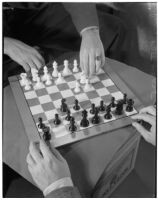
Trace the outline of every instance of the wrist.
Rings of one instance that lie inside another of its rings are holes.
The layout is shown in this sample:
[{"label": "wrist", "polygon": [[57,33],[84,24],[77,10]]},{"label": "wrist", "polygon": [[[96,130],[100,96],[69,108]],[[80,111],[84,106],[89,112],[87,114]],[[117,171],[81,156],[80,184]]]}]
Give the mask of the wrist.
[{"label": "wrist", "polygon": [[83,29],[80,33],[83,38],[85,35],[93,33],[94,34],[99,34],[99,28],[97,26],[93,26],[91,27],[87,27]]}]

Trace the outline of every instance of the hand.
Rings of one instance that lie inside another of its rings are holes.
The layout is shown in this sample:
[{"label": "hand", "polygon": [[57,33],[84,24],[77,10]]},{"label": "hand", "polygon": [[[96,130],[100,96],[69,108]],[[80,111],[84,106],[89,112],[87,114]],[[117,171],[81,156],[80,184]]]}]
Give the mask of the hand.
[{"label": "hand", "polygon": [[146,107],[140,110],[139,114],[138,114],[134,116],[132,116],[132,119],[137,120],[144,120],[144,121],[149,123],[150,125],[151,123],[151,127],[150,131],[146,130],[143,126],[136,122],[133,122],[132,125],[137,129],[147,142],[151,143],[152,145],[156,145],[156,110],[154,106],[148,106],[150,107]]},{"label": "hand", "polygon": [[[101,67],[104,65],[105,61],[104,49],[102,43],[100,39],[99,32],[97,29],[89,29],[91,30],[87,30],[82,33],[82,40],[80,50],[80,63],[82,70],[87,75],[85,76],[90,76],[96,73],[99,69]],[[96,64],[96,57],[100,57],[100,63],[97,67]]]},{"label": "hand", "polygon": [[53,147],[47,146],[45,142],[42,140],[40,140],[39,148],[35,143],[31,142],[30,145],[29,149],[29,153],[27,156],[26,160],[28,164],[28,169],[31,174],[33,179],[39,188],[43,191],[51,184],[56,181],[62,178],[67,177],[71,177],[68,165],[66,161],[57,150]]},{"label": "hand", "polygon": [[4,53],[6,54],[13,60],[23,67],[27,73],[31,68],[35,68],[37,69],[41,68],[44,64],[45,62],[43,58],[36,49],[18,40],[11,38],[5,37],[4,40]]}]

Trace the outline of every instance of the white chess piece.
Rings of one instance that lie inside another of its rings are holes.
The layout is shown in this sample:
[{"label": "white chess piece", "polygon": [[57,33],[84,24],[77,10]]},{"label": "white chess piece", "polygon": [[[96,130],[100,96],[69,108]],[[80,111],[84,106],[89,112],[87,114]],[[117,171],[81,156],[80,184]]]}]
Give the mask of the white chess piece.
[{"label": "white chess piece", "polygon": [[86,91],[90,90],[91,89],[91,85],[90,84],[89,79],[86,79],[86,83],[84,89]]},{"label": "white chess piece", "polygon": [[31,88],[31,84],[29,80],[28,79],[25,83],[25,88],[24,86],[25,90],[30,90]]},{"label": "white chess piece", "polygon": [[54,61],[53,64],[53,69],[52,76],[56,78],[57,76],[58,78],[58,68],[57,70],[58,66],[56,61]]},{"label": "white chess piece", "polygon": [[84,73],[82,71],[81,76],[80,83],[83,84],[87,83],[86,82],[86,77]]},{"label": "white chess piece", "polygon": [[38,72],[39,71],[35,68],[31,68],[32,80],[35,81],[36,81],[37,76]]},{"label": "white chess piece", "polygon": [[77,61],[78,60],[74,60],[74,62],[73,67],[74,65],[73,72],[76,73],[79,71],[79,70],[77,66],[78,66]]},{"label": "white chess piece", "polygon": [[64,80],[61,73],[58,73],[58,79],[56,81],[57,84],[64,83]]},{"label": "white chess piece", "polygon": [[69,65],[68,60],[64,60],[64,66],[63,73],[62,71],[63,76],[67,76],[71,74],[71,70],[69,69]]},{"label": "white chess piece", "polygon": [[47,66],[44,66],[44,71],[43,69],[44,74],[41,79],[42,79],[43,82],[47,81],[49,75],[49,79],[51,80],[51,75],[49,74]]},{"label": "white chess piece", "polygon": [[76,81],[76,85],[74,91],[75,93],[79,93],[80,91],[80,83],[79,85],[78,81]]},{"label": "white chess piece", "polygon": [[51,85],[52,83],[50,74],[48,74],[46,78],[46,80],[45,84],[47,85]]},{"label": "white chess piece", "polygon": [[35,89],[39,89],[43,87],[44,86],[42,82],[41,81],[40,77],[38,75],[37,79],[37,82],[34,87]]},{"label": "white chess piece", "polygon": [[26,73],[21,73],[20,75],[21,81],[20,79],[21,86],[24,86],[26,81],[27,75]]}]

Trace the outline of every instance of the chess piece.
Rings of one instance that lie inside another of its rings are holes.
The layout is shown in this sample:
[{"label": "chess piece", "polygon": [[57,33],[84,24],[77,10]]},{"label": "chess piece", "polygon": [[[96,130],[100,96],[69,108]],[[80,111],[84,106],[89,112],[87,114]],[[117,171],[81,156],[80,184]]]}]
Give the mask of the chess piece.
[{"label": "chess piece", "polygon": [[67,108],[67,116],[64,118],[68,121],[70,121],[71,117],[70,109],[69,111]]},{"label": "chess piece", "polygon": [[79,72],[79,70],[77,66],[78,64],[77,65],[77,60],[74,60],[74,62],[73,67],[74,65],[73,70],[74,74],[75,73]]},{"label": "chess piece", "polygon": [[102,99],[100,102],[99,111],[103,112],[104,111],[105,111],[104,101]]},{"label": "chess piece", "polygon": [[[27,74],[26,73],[22,73],[20,74],[21,80],[20,82],[22,86],[25,86],[28,81],[29,81],[27,78]],[[30,81],[30,83],[31,83],[31,82]]]},{"label": "chess piece", "polygon": [[112,108],[116,107],[115,101],[115,97],[113,97],[112,96],[110,105]]},{"label": "chess piece", "polygon": [[51,140],[50,128],[48,127],[44,127],[43,130],[43,138],[45,142],[47,142]]},{"label": "chess piece", "polygon": [[83,117],[80,123],[81,126],[84,127],[88,127],[89,126],[89,122],[87,118],[87,112],[88,111],[84,110],[82,112],[82,117]]},{"label": "chess piece", "polygon": [[109,106],[111,105],[107,106],[106,111],[106,115],[105,113],[104,118],[109,120],[110,119],[112,118],[111,111],[111,106]]},{"label": "chess piece", "polygon": [[134,100],[133,99],[129,99],[127,100],[127,104],[126,111],[128,112],[132,112],[133,110]]},{"label": "chess piece", "polygon": [[52,79],[49,73],[48,75],[47,73],[46,80],[45,84],[47,85],[51,85],[52,83],[51,79]]},{"label": "chess piece", "polygon": [[122,115],[123,113],[123,101],[120,100],[117,104],[116,106],[115,113],[117,115]]},{"label": "chess piece", "polygon": [[126,104],[127,102],[127,94],[125,92],[123,98],[123,103]]},{"label": "chess piece", "polygon": [[58,79],[56,81],[57,85],[58,84],[64,83],[64,80],[61,74],[62,73],[58,73]]},{"label": "chess piece", "polygon": [[80,110],[80,106],[78,105],[78,101],[79,100],[75,99],[75,104],[73,108],[73,109],[77,111],[78,110]]},{"label": "chess piece", "polygon": [[93,102],[91,105],[90,113],[93,114],[95,113],[95,104]]},{"label": "chess piece", "polygon": [[38,127],[39,129],[43,129],[45,126],[44,122],[43,124],[43,120],[40,116],[38,119],[39,122]]},{"label": "chess piece", "polygon": [[84,73],[82,71],[81,76],[80,83],[83,84],[87,83],[86,82],[86,77]]},{"label": "chess piece", "polygon": [[[52,84],[50,83],[52,78],[48,71],[48,70],[47,66],[44,66],[44,71],[43,69],[44,74],[41,79],[43,82],[47,81],[47,84],[45,85],[49,85],[49,83]],[[49,81],[48,82],[48,80],[49,80]]]},{"label": "chess piece", "polygon": [[68,60],[64,60],[64,66],[63,73],[62,71],[63,76],[67,76],[71,74],[71,72],[69,68],[69,65]]},{"label": "chess piece", "polygon": [[56,112],[55,117],[54,124],[57,125],[59,125],[61,122],[60,118],[59,120],[59,116]]},{"label": "chess piece", "polygon": [[86,83],[84,89],[86,91],[90,90],[91,88],[91,86],[89,82],[89,79],[86,79]]},{"label": "chess piece", "polygon": [[80,83],[79,85],[78,81],[76,81],[76,85],[74,91],[75,93],[79,93],[81,89],[80,88]]},{"label": "chess piece", "polygon": [[75,122],[74,117],[71,117],[70,122],[69,130],[72,132],[75,132],[77,129],[76,125],[75,127]]},{"label": "chess piece", "polygon": [[68,107],[67,106],[66,101],[67,100],[63,99],[61,101],[61,106],[60,110],[63,112],[67,112]]},{"label": "chess piece", "polygon": [[31,68],[32,81],[35,81],[33,82],[37,81],[38,71],[36,68]]},{"label": "chess piece", "polygon": [[100,120],[100,118],[98,114],[99,114],[99,111],[96,107],[95,112],[95,113],[93,117],[92,118],[92,124],[99,124]]},{"label": "chess piece", "polygon": [[37,82],[34,87],[35,89],[39,89],[44,87],[43,82],[42,84],[41,80],[39,76],[37,78]]},{"label": "chess piece", "polygon": [[53,69],[52,76],[56,78],[57,76],[58,78],[58,68],[57,70],[58,66],[56,61],[54,61],[53,64]]}]

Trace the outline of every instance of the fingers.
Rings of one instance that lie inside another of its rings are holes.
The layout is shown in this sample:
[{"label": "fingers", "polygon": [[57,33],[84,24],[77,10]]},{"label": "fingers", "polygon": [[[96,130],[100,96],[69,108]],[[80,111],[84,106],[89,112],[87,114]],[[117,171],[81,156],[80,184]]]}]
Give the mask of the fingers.
[{"label": "fingers", "polygon": [[141,115],[143,113],[148,113],[154,116],[156,116],[156,110],[154,106],[147,106],[149,107],[142,108],[140,111]]},{"label": "fingers", "polygon": [[87,52],[85,51],[83,55],[83,68],[86,76],[89,76],[89,57]]},{"label": "fingers", "polygon": [[144,138],[146,140],[148,140],[150,133],[151,132],[149,132],[142,126],[138,123],[137,122],[133,122],[132,124],[137,130]]},{"label": "fingers", "polygon": [[80,54],[80,66],[83,73],[84,71],[84,69],[82,56],[81,51]]},{"label": "fingers", "polygon": [[92,51],[89,56],[89,70],[90,74],[89,75],[91,76],[96,73],[95,59],[95,55],[94,51]]},{"label": "fingers", "polygon": [[105,63],[105,58],[104,51],[102,51],[101,60],[101,67],[103,67]]},{"label": "fingers", "polygon": [[37,144],[36,146],[34,142],[30,142],[30,144],[29,148],[30,154],[36,163],[40,162],[42,158],[42,154],[41,156],[40,151],[38,147],[37,148]]},{"label": "fingers", "polygon": [[28,64],[24,62],[22,62],[21,65],[27,73],[28,72],[30,71],[30,68],[29,64]]},{"label": "fingers", "polygon": [[[101,67],[101,59],[102,61],[100,49],[96,49],[96,58],[95,57],[96,62],[96,72],[98,72],[100,67]],[[97,59],[96,59],[98,56],[99,60]]]},{"label": "fingers", "polygon": [[30,153],[29,153],[26,158],[26,160],[28,164],[28,165],[32,166],[36,164],[35,160],[33,158]]},{"label": "fingers", "polygon": [[155,117],[147,114],[145,114],[141,113],[143,114],[138,114],[131,117],[132,119],[139,120],[143,120],[151,124],[151,125],[155,125]]}]

